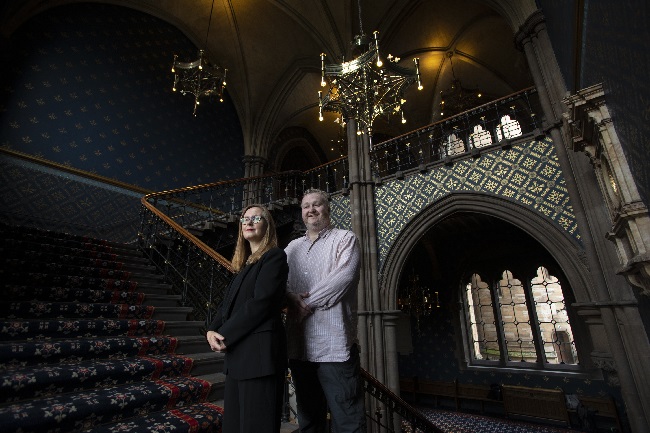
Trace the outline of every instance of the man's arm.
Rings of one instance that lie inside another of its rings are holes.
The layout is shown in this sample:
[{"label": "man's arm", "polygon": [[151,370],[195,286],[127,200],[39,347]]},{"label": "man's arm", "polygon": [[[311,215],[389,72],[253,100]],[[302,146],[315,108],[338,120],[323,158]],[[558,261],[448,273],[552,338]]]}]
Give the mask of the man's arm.
[{"label": "man's arm", "polygon": [[348,232],[345,236],[336,246],[337,249],[335,263],[328,274],[314,287],[309,291],[309,297],[304,300],[312,309],[327,309],[338,303],[341,299],[350,289],[354,290],[358,281],[360,260],[360,250],[356,236],[352,232]]}]

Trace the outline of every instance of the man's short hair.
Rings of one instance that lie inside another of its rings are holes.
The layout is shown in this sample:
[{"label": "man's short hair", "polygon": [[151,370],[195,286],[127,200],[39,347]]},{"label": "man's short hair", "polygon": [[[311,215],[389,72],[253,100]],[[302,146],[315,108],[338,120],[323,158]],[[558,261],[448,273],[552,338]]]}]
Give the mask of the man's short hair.
[{"label": "man's short hair", "polygon": [[330,205],[329,196],[326,192],[319,189],[313,188],[307,189],[304,193],[302,198],[304,199],[305,196],[312,194],[318,194],[322,199],[326,205],[326,206],[328,210],[330,209]]}]

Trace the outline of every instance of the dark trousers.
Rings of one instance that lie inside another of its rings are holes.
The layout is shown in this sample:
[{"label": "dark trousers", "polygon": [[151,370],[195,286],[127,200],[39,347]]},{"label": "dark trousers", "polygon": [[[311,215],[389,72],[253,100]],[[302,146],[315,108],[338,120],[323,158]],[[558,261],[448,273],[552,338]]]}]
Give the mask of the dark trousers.
[{"label": "dark trousers", "polygon": [[281,415],[283,402],[285,373],[244,380],[233,379],[230,375],[226,376],[225,392],[224,399],[223,433],[279,433],[281,424]]},{"label": "dark trousers", "polygon": [[298,412],[298,420],[301,433],[323,433],[327,431],[326,417],[328,406],[331,414],[332,430],[336,433],[358,433],[366,431],[366,423],[364,405],[364,397],[362,379],[360,375],[360,364],[358,348],[355,346],[351,351],[350,359],[344,362],[310,362],[294,360],[290,360],[291,372],[295,387]]}]

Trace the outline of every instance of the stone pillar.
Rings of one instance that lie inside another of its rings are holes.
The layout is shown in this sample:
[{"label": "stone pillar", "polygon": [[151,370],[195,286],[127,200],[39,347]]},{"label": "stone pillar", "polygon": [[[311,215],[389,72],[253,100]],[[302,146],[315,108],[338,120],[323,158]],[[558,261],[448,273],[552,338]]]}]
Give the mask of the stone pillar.
[{"label": "stone pillar", "polygon": [[[253,178],[263,175],[266,159],[262,157],[254,155],[245,155],[243,158],[245,172],[244,175],[245,178]],[[244,190],[243,207],[257,203],[264,204],[263,192],[259,183],[259,182],[253,180],[247,184]]]},{"label": "stone pillar", "polygon": [[[650,421],[649,412],[642,402],[642,395],[648,406],[650,399],[647,395],[649,387],[644,388],[648,375],[644,372],[639,376],[639,370],[648,370],[648,357],[629,345],[625,334],[634,328],[628,329],[630,317],[629,311],[631,299],[627,296],[629,292],[622,288],[612,266],[615,259],[605,242],[606,215],[602,197],[598,191],[596,179],[587,162],[576,158],[572,153],[568,153],[562,127],[562,99],[565,92],[559,84],[563,82],[548,36],[542,14],[537,10],[522,26],[516,36],[516,42],[525,54],[537,89],[545,120],[543,129],[554,141],[560,165],[563,172],[584,247],[586,272],[591,279],[591,286],[587,287],[588,299],[578,299],[573,307],[582,318],[585,312],[590,319],[584,322],[589,326],[592,347],[604,346],[602,351],[595,350],[591,355],[591,365],[616,370],[617,377],[626,406],[631,427],[634,432],[650,432]],[[599,328],[605,331],[606,345],[601,345],[602,333],[598,333]],[[593,313],[599,313],[601,321],[593,319]],[[611,373],[601,368],[606,375]]]},{"label": "stone pillar", "polygon": [[357,122],[350,118],[347,122],[348,154],[350,177],[350,201],[352,221],[352,228],[359,240],[361,251],[361,269],[360,282],[358,288],[359,312],[359,336],[362,347],[362,366],[381,382],[386,384],[384,334],[381,311],[381,304],[378,277],[378,250],[376,232],[374,182],[371,171],[369,138],[367,134],[357,135]]}]

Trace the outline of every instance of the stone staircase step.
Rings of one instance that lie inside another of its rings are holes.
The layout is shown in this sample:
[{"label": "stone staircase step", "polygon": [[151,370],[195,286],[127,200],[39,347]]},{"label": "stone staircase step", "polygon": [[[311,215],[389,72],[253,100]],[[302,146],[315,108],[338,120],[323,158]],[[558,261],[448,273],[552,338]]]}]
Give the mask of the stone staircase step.
[{"label": "stone staircase step", "polygon": [[149,294],[144,296],[143,304],[152,306],[157,307],[175,307],[180,306],[182,299],[182,295],[161,294],[163,295],[153,294]]},{"label": "stone staircase step", "polygon": [[[209,352],[186,354],[185,356],[193,360],[192,375],[199,376],[218,372],[222,372],[225,354],[221,353],[216,353],[211,351]],[[206,342],[206,347],[210,348]]]},{"label": "stone staircase step", "polygon": [[204,380],[211,384],[211,388],[206,400],[212,402],[219,401],[223,402],[225,387],[225,383],[226,377],[223,373],[219,372],[218,373],[214,373],[197,376],[198,379]]},{"label": "stone staircase step", "polygon": [[191,354],[200,353],[210,349],[208,344],[204,332],[199,335],[193,335],[189,336],[185,335],[176,337],[178,341],[175,353],[187,355]]},{"label": "stone staircase step", "polygon": [[39,433],[45,431],[75,432],[85,430],[95,425],[111,420],[115,421],[167,409],[171,405],[181,405],[204,400],[211,395],[213,386],[210,382],[195,378],[181,377],[161,380],[151,380],[96,390],[91,390],[31,400],[29,405],[13,404],[0,406],[0,430],[4,433]]},{"label": "stone staircase step", "polygon": [[176,321],[186,320],[188,316],[193,310],[191,307],[156,307],[153,314],[152,318],[153,320]]},{"label": "stone staircase step", "polygon": [[200,336],[205,337],[205,333],[201,330],[205,327],[205,323],[202,321],[176,321],[172,322],[165,322],[164,334],[167,335],[176,337],[179,336]]}]

